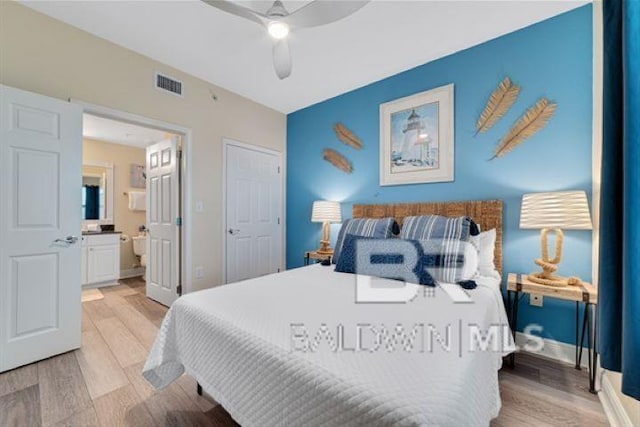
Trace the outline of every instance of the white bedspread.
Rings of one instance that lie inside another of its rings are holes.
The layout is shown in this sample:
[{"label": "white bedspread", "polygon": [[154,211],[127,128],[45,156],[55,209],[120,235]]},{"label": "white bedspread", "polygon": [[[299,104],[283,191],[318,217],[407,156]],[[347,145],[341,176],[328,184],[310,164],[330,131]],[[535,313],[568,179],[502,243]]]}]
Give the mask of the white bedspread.
[{"label": "white bedspread", "polygon": [[[497,375],[503,356],[514,349],[510,334],[504,333],[506,344],[497,349],[471,351],[470,331],[487,331],[490,325],[497,325],[499,330],[507,331],[506,313],[496,283],[481,279],[478,288],[468,292],[474,302],[455,305],[440,287],[430,295],[420,295],[407,304],[355,304],[355,275],[334,272],[332,268],[318,264],[186,295],[177,300],[168,313],[144,368],[144,376],[157,388],[165,387],[186,371],[196,379],[242,426],[328,425],[459,426],[486,426],[500,411],[500,400]],[[405,339],[392,336],[397,324],[405,330]],[[358,333],[362,338],[360,348],[355,350]]]}]

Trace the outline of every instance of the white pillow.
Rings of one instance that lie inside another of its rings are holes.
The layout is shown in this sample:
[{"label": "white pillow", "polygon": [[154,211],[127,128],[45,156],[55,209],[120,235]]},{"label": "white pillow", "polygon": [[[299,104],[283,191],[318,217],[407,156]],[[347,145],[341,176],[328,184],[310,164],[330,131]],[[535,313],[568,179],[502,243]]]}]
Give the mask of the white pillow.
[{"label": "white pillow", "polygon": [[472,280],[478,274],[479,262],[479,256],[478,252],[476,248],[472,243],[468,242],[462,242],[463,246],[464,264],[462,270],[462,280]]},{"label": "white pillow", "polygon": [[478,274],[481,276],[500,278],[499,272],[496,270],[494,262],[494,257],[496,237],[496,229],[492,229],[487,231],[482,232],[475,236],[471,236],[469,241],[476,249],[478,253]]}]

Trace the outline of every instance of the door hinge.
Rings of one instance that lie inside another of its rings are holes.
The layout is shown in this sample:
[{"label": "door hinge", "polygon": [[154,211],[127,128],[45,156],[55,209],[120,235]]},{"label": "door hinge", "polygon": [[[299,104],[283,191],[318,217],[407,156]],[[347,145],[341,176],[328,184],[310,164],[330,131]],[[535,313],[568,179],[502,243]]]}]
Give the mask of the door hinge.
[{"label": "door hinge", "polygon": [[277,220],[277,224],[280,225],[280,217],[278,217]]},{"label": "door hinge", "polygon": [[182,285],[178,285],[177,288],[177,293],[178,295],[182,295]]},{"label": "door hinge", "polygon": [[277,173],[280,174],[280,166],[278,166],[277,169]]},{"label": "door hinge", "polygon": [[183,154],[182,150],[177,150],[176,155],[178,160],[182,159],[182,154]]},{"label": "door hinge", "polygon": [[178,226],[178,227],[182,226],[182,219],[183,218],[180,217],[176,218],[176,226]]}]

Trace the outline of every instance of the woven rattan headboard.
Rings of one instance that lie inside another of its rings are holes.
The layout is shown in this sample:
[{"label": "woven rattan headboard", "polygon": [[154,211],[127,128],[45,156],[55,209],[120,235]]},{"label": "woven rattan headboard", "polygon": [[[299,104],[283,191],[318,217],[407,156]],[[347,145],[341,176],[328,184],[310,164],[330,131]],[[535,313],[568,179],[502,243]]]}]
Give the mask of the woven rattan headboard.
[{"label": "woven rattan headboard", "polygon": [[404,217],[420,215],[438,215],[451,217],[460,216],[469,216],[480,226],[482,231],[485,231],[496,228],[496,241],[494,259],[497,270],[502,274],[503,270],[503,200],[489,200],[484,201],[441,202],[431,203],[378,204],[374,205],[353,205],[353,218],[375,218],[394,217],[398,223],[402,225]]}]

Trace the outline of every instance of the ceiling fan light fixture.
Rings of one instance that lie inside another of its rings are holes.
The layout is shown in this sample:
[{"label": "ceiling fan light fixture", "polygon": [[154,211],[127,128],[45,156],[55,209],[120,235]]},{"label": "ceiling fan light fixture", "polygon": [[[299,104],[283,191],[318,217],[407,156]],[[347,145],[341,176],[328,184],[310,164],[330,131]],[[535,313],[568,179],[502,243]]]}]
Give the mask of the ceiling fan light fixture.
[{"label": "ceiling fan light fixture", "polygon": [[289,27],[286,23],[278,21],[271,21],[268,25],[268,31],[271,37],[278,40],[283,39],[287,37],[290,31]]}]

